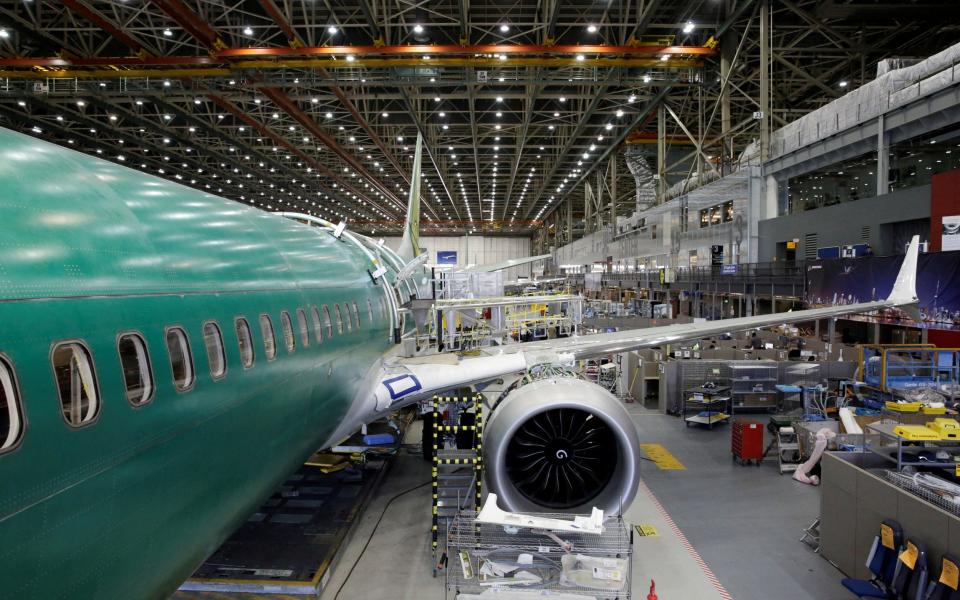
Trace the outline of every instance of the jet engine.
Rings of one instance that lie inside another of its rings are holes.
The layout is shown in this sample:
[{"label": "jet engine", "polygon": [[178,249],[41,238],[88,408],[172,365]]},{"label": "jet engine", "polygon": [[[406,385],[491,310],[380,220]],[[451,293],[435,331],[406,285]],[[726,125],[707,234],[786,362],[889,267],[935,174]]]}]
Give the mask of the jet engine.
[{"label": "jet engine", "polygon": [[506,510],[529,512],[589,513],[593,506],[610,513],[619,513],[630,505],[636,492],[639,479],[639,443],[634,423],[618,399],[606,390],[590,382],[566,376],[554,376],[529,383],[509,393],[492,412],[484,426],[484,461],[489,489],[497,494],[500,506]]}]

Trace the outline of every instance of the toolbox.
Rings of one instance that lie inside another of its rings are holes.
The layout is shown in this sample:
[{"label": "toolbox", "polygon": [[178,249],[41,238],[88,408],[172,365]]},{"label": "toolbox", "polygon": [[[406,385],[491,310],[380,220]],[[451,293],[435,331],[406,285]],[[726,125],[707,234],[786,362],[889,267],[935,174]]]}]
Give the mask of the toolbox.
[{"label": "toolbox", "polygon": [[744,463],[752,461],[759,465],[764,453],[763,443],[764,427],[760,422],[749,420],[733,421],[731,433],[731,450],[734,460],[738,460]]}]

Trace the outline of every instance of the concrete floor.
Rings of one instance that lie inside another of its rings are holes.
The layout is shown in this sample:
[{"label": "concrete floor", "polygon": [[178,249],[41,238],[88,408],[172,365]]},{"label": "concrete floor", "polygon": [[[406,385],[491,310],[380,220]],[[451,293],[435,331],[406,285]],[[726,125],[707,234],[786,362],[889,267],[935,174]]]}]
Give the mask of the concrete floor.
[{"label": "concrete floor", "polygon": [[[819,490],[793,481],[788,475],[779,476],[775,461],[767,461],[759,467],[737,465],[730,459],[730,425],[706,429],[683,427],[678,418],[657,414],[635,404],[627,405],[636,423],[642,443],[660,443],[687,467],[681,471],[662,471],[652,462],[641,463],[644,482],[718,579],[721,586],[736,600],[847,600],[851,596],[840,585],[841,573],[799,541],[801,530],[819,515]],[[429,539],[430,488],[428,484],[394,500],[340,594],[339,599],[441,600],[444,596],[442,577],[432,578]],[[658,595],[664,600],[707,600],[724,598],[642,488],[625,517],[630,524],[654,524],[660,535],[655,538],[635,538],[633,598],[645,599],[650,578],[656,579]],[[375,496],[336,563],[321,598],[333,600],[386,505],[393,495],[429,480],[429,466],[416,454],[401,454]],[[407,439],[419,438],[414,428]]]}]

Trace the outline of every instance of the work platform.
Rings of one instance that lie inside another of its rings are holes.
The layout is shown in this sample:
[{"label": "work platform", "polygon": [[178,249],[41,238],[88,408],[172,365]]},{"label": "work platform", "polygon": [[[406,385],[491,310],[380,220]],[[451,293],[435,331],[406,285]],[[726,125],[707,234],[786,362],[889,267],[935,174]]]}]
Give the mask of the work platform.
[{"label": "work platform", "polygon": [[329,473],[329,467],[306,464],[295,473],[206,560],[172,597],[176,600],[223,598],[225,593],[257,594],[258,598],[316,597],[327,583],[331,567],[343,542],[388,468],[391,456],[369,458],[363,470],[345,469]]}]

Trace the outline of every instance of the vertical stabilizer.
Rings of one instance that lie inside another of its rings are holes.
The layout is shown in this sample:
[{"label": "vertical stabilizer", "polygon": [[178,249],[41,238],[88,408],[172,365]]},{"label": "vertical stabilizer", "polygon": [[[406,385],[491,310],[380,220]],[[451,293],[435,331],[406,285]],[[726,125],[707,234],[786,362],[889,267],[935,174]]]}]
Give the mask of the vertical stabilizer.
[{"label": "vertical stabilizer", "polygon": [[422,145],[422,136],[418,133],[415,150],[413,169],[410,185],[406,219],[404,224],[402,241],[398,253],[405,261],[409,261],[421,254],[421,250],[419,246],[420,220],[420,189]]},{"label": "vertical stabilizer", "polygon": [[897,305],[908,305],[918,303],[918,298],[916,288],[917,268],[919,248],[919,235],[914,235],[907,249],[905,256],[891,292],[887,299],[888,301]]}]

